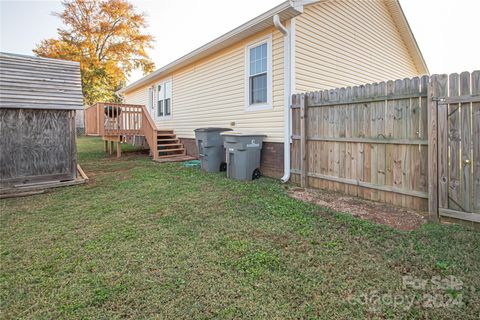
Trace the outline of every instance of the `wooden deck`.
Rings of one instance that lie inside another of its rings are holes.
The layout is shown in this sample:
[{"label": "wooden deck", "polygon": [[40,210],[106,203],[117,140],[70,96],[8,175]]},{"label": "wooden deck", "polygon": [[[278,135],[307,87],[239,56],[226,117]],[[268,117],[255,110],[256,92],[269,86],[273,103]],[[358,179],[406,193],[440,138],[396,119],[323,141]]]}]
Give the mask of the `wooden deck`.
[{"label": "wooden deck", "polygon": [[97,103],[85,110],[85,134],[91,136],[100,136],[105,142],[105,151],[111,154],[114,154],[114,145],[116,144],[117,157],[121,158],[121,144],[127,141],[133,141],[139,137],[144,137],[152,156],[153,160],[161,162],[184,161],[190,160],[195,158],[187,156],[185,148],[172,129],[168,129],[158,128],[144,105],[119,104],[107,103]]}]

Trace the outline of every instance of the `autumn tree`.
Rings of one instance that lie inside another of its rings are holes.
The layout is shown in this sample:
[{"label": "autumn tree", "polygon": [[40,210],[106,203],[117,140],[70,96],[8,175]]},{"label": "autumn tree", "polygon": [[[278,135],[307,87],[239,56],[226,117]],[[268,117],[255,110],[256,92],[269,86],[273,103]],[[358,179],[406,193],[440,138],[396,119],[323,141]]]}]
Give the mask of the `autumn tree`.
[{"label": "autumn tree", "polygon": [[135,12],[135,7],[126,0],[66,0],[62,2],[64,9],[62,13],[52,13],[64,22],[64,28],[58,29],[58,39],[45,39],[32,51],[39,56],[76,61],[80,62],[84,99],[85,104],[91,104],[98,101],[114,102],[118,100],[114,92],[124,86],[128,77],[134,69],[142,69],[145,75],[155,68],[145,49],[152,48],[153,37],[143,31],[147,26],[145,14]]}]

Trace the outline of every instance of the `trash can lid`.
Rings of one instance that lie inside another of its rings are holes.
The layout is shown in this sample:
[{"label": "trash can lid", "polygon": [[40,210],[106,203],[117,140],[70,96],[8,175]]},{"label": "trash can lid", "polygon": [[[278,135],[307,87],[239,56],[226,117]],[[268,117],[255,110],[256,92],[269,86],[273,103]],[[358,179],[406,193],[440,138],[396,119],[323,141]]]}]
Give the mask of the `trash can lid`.
[{"label": "trash can lid", "polygon": [[248,137],[252,136],[265,137],[268,135],[260,133],[243,132],[233,131],[228,131],[230,132],[225,132],[221,133],[221,135],[230,136],[241,136]]},{"label": "trash can lid", "polygon": [[207,127],[205,128],[198,128],[193,131],[198,132],[212,132],[231,131],[234,129],[228,128],[211,127]]}]

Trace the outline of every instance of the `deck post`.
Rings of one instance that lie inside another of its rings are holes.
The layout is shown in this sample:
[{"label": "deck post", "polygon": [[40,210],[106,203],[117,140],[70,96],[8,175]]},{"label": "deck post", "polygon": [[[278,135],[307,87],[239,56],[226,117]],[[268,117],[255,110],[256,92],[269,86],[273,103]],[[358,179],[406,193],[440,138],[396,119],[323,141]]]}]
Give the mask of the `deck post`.
[{"label": "deck post", "polygon": [[121,157],[121,142],[119,142],[121,141],[117,142],[117,159],[120,159]]},{"label": "deck post", "polygon": [[108,142],[106,139],[104,142],[104,149],[105,153],[108,153]]},{"label": "deck post", "polygon": [[114,147],[114,141],[110,141],[110,145],[109,154],[112,155],[113,155]]}]

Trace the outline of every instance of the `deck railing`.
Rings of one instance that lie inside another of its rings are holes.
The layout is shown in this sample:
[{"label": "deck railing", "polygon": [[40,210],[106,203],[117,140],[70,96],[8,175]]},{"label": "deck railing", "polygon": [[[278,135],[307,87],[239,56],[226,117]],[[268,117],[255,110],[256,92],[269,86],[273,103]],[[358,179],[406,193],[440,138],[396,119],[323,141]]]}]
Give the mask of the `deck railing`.
[{"label": "deck railing", "polygon": [[113,137],[135,135],[144,136],[152,151],[152,155],[156,158],[156,149],[157,133],[156,126],[145,106],[141,105],[106,103],[97,103],[85,109],[85,131],[86,135],[92,135],[106,137]]},{"label": "deck railing", "polygon": [[142,135],[142,105],[119,104],[107,103],[96,103],[95,105],[89,107],[85,110],[86,132],[87,135],[113,136],[116,135]]}]

